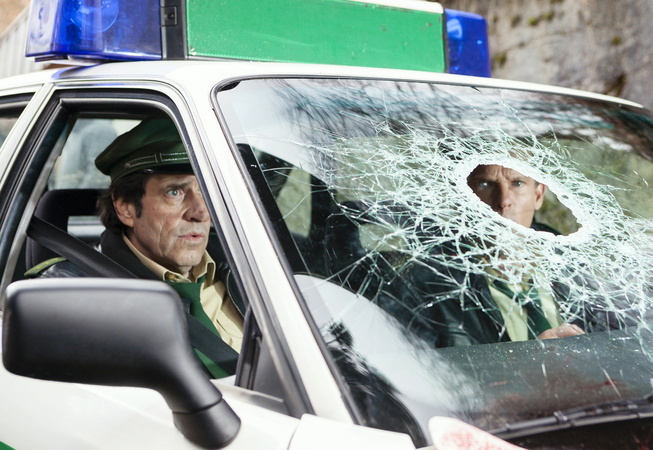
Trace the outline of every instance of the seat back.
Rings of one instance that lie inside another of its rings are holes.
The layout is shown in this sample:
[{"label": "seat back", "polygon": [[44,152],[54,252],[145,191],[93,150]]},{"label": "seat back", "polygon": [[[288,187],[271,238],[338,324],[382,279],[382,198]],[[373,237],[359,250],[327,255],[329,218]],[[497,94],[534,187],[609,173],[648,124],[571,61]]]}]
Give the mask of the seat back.
[{"label": "seat back", "polygon": [[[58,189],[48,191],[42,196],[37,207],[34,215],[64,231],[69,232],[69,218],[77,216],[97,216],[96,205],[101,190],[95,189]],[[31,268],[42,262],[61,255],[59,255],[29,238],[28,237],[26,245],[26,267]]]}]

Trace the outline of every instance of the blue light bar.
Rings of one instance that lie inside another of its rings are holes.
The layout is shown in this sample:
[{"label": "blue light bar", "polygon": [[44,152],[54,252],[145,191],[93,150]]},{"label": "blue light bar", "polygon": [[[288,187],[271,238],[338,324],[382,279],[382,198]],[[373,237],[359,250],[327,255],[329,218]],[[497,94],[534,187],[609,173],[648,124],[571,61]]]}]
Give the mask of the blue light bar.
[{"label": "blue light bar", "polygon": [[[199,55],[198,48],[231,45],[227,38],[242,35],[242,28],[251,23],[258,8],[241,6],[242,0],[199,0],[192,2],[188,0],[31,0],[26,55],[39,61],[57,59],[122,60],[184,59],[192,52]],[[490,76],[490,66],[486,19],[479,15],[446,9],[446,22],[447,50],[442,42],[444,30],[436,31],[441,53],[432,57],[441,59],[439,68],[428,66],[427,70],[443,70],[447,58],[450,73],[483,76]],[[352,52],[342,55],[342,45],[332,45],[335,56],[326,60],[315,57],[315,51],[307,53],[310,57],[297,59],[275,56],[269,48],[256,58],[242,51],[250,48],[253,42],[250,38],[233,44],[237,50],[227,54],[209,52],[204,56],[224,58],[294,61],[408,68],[424,70],[418,63],[424,62],[419,55],[407,58],[412,65],[396,61],[398,53],[393,49],[392,65],[382,64],[375,60],[367,63],[350,61]],[[322,12],[334,10],[338,12],[357,7],[365,14],[394,12],[394,9],[370,3],[373,7],[357,1],[333,0],[313,0],[312,4]],[[268,30],[254,29],[254,36],[265,36],[271,42],[282,37],[287,43],[307,47],[303,40],[307,33],[295,24],[291,25],[295,33],[288,35],[285,23],[281,21]],[[401,50],[414,47],[421,48],[415,36],[425,30],[433,34],[431,22],[440,20],[442,9],[425,27],[420,21],[414,33],[412,29],[400,33]],[[287,9],[296,10],[287,0],[266,0],[279,17],[285,17]],[[187,9],[193,13],[201,7],[210,8],[193,21],[189,19],[195,41],[189,45],[187,33]],[[234,9],[241,14],[226,24],[217,25]],[[368,48],[366,40],[361,55],[375,55],[380,52],[379,48]],[[409,9],[402,12],[402,18],[412,18]],[[405,36],[411,36],[413,46],[408,45]],[[390,47],[383,41],[380,46],[384,50]],[[330,42],[328,38],[321,37],[319,42]],[[372,37],[383,37],[389,32],[385,32]],[[308,29],[313,31],[320,29],[318,25]],[[384,26],[371,29],[386,30]]]},{"label": "blue light bar", "polygon": [[491,68],[487,26],[486,20],[479,15],[461,11],[445,9],[448,44],[449,72],[455,74],[491,77]]},{"label": "blue light bar", "polygon": [[52,59],[78,58],[91,59],[135,60],[160,59],[162,54],[159,4],[161,0],[32,0],[30,10],[26,51],[26,56],[35,57],[37,61]]}]

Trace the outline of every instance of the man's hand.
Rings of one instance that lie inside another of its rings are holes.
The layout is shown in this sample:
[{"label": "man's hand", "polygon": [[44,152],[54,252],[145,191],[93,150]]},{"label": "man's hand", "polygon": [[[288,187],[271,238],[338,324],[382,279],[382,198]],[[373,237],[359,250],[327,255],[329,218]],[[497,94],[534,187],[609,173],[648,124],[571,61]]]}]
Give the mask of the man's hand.
[{"label": "man's hand", "polygon": [[572,324],[565,323],[557,327],[547,330],[540,334],[537,338],[540,339],[549,339],[567,337],[580,335],[585,334],[583,330],[579,327]]}]

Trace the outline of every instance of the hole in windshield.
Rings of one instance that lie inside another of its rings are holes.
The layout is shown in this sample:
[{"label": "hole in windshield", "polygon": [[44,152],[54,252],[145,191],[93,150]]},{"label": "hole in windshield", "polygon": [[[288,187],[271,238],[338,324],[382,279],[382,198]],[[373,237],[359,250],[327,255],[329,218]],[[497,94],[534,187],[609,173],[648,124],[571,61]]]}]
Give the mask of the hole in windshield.
[{"label": "hole in windshield", "polygon": [[478,198],[500,216],[516,224],[542,232],[546,232],[558,235],[566,235],[577,231],[580,227],[573,213],[560,202],[547,185],[535,178],[529,177],[514,169],[497,164],[480,164],[474,168],[467,178],[467,184]]}]

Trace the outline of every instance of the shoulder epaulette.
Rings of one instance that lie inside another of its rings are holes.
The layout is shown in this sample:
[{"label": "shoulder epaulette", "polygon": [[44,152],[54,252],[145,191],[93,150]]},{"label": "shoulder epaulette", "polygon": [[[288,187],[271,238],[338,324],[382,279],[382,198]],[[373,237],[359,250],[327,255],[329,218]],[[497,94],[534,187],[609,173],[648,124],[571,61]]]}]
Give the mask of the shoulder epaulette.
[{"label": "shoulder epaulette", "polygon": [[43,272],[54,265],[68,260],[63,257],[55,257],[42,262],[33,267],[27,271],[24,275],[29,278],[33,278],[39,276]]}]

